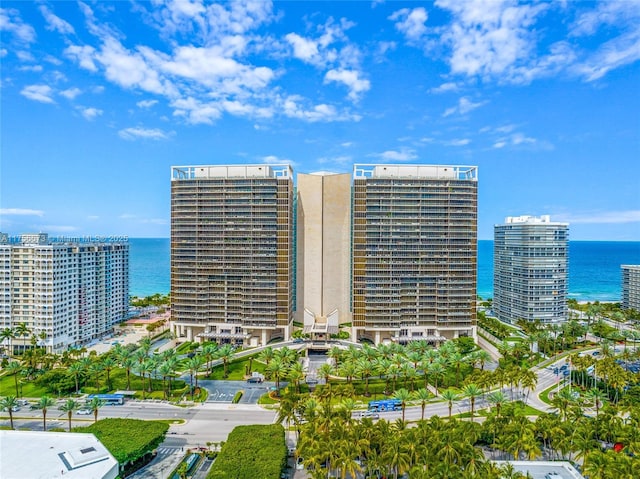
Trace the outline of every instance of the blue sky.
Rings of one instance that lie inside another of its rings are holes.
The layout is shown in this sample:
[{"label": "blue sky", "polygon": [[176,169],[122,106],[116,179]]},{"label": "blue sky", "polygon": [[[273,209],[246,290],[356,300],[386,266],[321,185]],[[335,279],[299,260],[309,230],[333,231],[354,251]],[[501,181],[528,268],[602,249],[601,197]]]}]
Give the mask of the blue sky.
[{"label": "blue sky", "polygon": [[424,163],[479,166],[479,239],[492,239],[494,226],[507,216],[551,214],[553,220],[569,222],[573,240],[640,240],[640,1],[571,2],[461,1],[409,2],[270,2],[261,0],[215,3],[194,1],[152,2],[3,2],[0,11],[1,110],[0,231],[12,233],[43,231],[55,236],[98,235],[169,237],[170,165],[224,163],[291,163],[296,172],[351,171],[353,163]]}]

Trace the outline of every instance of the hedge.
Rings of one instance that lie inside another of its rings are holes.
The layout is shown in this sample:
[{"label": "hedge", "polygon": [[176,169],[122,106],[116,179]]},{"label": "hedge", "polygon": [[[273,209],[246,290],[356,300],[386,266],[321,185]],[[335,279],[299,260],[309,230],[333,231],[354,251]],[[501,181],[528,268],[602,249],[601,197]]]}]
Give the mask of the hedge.
[{"label": "hedge", "polygon": [[93,433],[103,444],[121,465],[134,461],[157,448],[163,441],[169,425],[163,422],[118,418],[108,418],[99,421],[87,427],[74,428],[74,432]]},{"label": "hedge", "polygon": [[286,466],[287,454],[284,429],[281,424],[272,424],[268,425],[259,425],[237,426],[230,434],[226,442],[222,448],[206,479],[279,479],[282,472]]}]

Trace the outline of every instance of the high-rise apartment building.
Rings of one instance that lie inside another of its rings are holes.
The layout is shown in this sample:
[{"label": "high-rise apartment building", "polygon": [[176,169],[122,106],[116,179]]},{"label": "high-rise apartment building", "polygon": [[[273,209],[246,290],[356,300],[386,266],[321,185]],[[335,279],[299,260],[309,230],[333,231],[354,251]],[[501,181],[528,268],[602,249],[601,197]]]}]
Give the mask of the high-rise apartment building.
[{"label": "high-rise apartment building", "polygon": [[624,309],[632,309],[640,311],[640,265],[621,265],[622,273],[622,296],[621,307]]},{"label": "high-rise apartment building", "polygon": [[227,165],[203,166],[173,166],[171,181],[171,315],[175,334],[188,340],[211,340],[221,343],[263,345],[275,338],[289,339],[293,320],[293,287],[295,264],[293,245],[293,192],[292,169],[287,165]]},{"label": "high-rise apartment building", "polygon": [[352,307],[354,339],[367,338],[377,343],[387,340],[403,343],[421,339],[437,344],[445,340],[463,336],[475,337],[477,268],[477,168],[469,166],[415,165],[354,165],[352,219]]},{"label": "high-rise apartment building", "polygon": [[129,246],[127,240],[112,242],[97,241],[87,238],[66,238],[50,240],[46,234],[29,234],[14,238],[0,234],[0,328],[15,328],[23,322],[30,332],[29,337],[20,337],[12,340],[14,351],[31,347],[30,336],[35,337],[38,345],[58,353],[72,346],[82,345],[113,331],[113,326],[125,319],[128,312],[129,291]]},{"label": "high-rise apartment building", "polygon": [[551,222],[549,215],[544,215],[539,217],[529,216],[507,217],[504,224],[494,226],[494,281],[492,311],[502,321],[513,323],[520,319],[528,321],[539,320],[546,323],[565,321],[568,316],[567,298],[568,290],[568,223]]},{"label": "high-rise apartment building", "polygon": [[273,338],[288,338],[295,318],[313,338],[327,338],[345,326],[354,340],[407,342],[421,339],[437,344],[447,339],[476,335],[477,203],[477,167],[421,165],[355,165],[353,175],[328,173],[299,174],[295,191],[289,166],[173,166],[171,189],[171,286],[172,316],[176,336],[192,340],[209,340],[251,345],[265,344]]}]

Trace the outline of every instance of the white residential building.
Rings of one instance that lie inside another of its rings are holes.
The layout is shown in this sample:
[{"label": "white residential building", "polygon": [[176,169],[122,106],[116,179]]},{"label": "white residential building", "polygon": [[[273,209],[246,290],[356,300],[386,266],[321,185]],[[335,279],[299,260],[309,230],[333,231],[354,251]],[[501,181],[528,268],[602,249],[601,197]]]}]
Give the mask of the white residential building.
[{"label": "white residential building", "polygon": [[552,222],[548,214],[539,217],[529,216],[507,217],[504,224],[494,226],[494,295],[492,305],[493,312],[500,320],[513,323],[520,319],[528,321],[539,320],[546,323],[566,321],[568,314],[567,300],[568,288],[568,223]]},{"label": "white residential building", "polygon": [[95,242],[88,238],[61,238],[50,240],[46,234],[30,234],[13,238],[3,235],[0,240],[0,328],[15,328],[23,322],[31,332],[28,337],[20,337],[13,340],[13,348],[18,350],[31,347],[31,336],[35,337],[38,345],[54,352],[59,352],[73,346],[80,346],[111,332],[114,325],[125,319],[128,310],[129,268],[129,246],[127,241],[109,242],[105,241]]},{"label": "white residential building", "polygon": [[640,312],[640,265],[621,265],[622,273],[622,300],[621,305],[623,309],[634,309]]}]

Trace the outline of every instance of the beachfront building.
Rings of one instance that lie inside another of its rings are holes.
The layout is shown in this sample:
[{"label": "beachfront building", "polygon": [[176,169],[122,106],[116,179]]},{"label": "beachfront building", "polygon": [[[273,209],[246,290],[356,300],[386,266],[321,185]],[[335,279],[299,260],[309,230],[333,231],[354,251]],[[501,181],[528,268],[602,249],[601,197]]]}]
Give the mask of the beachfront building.
[{"label": "beachfront building", "polygon": [[289,339],[293,321],[293,278],[295,267],[293,248],[293,189],[292,171],[289,165],[199,165],[195,166],[176,166],[171,168],[171,308],[172,326],[176,336],[187,340],[250,345],[265,345],[274,338]]},{"label": "beachfront building", "polygon": [[539,320],[546,323],[561,322],[567,320],[568,314],[567,300],[568,286],[568,223],[552,222],[549,215],[507,217],[504,224],[494,225],[494,279],[492,311],[500,320],[513,323],[521,319],[528,321]]},{"label": "beachfront building", "polygon": [[15,331],[23,322],[29,333],[12,340],[11,348],[16,352],[32,347],[32,340],[49,351],[60,352],[70,347],[83,345],[112,332],[114,326],[125,319],[128,310],[129,270],[129,244],[123,237],[121,241],[109,241],[105,238],[74,238],[66,237],[50,239],[47,234],[39,233],[16,236],[0,235],[0,329],[10,328]]},{"label": "beachfront building", "polygon": [[425,340],[436,345],[447,339],[476,336],[477,226],[477,168],[472,166],[414,165],[373,165],[355,164],[353,173],[352,210],[352,318],[354,339],[367,339],[377,344],[388,341],[403,343],[416,340]]},{"label": "beachfront building", "polygon": [[640,265],[621,265],[622,273],[622,296],[621,307],[624,309],[632,309],[640,311]]},{"label": "beachfront building", "polygon": [[297,321],[303,324],[303,332],[315,339],[326,339],[332,334],[338,333],[339,325],[351,322],[350,307],[350,284],[351,174],[318,173],[297,175],[297,201],[296,208],[297,224],[296,235],[297,257],[296,293],[297,304],[296,311]]}]

